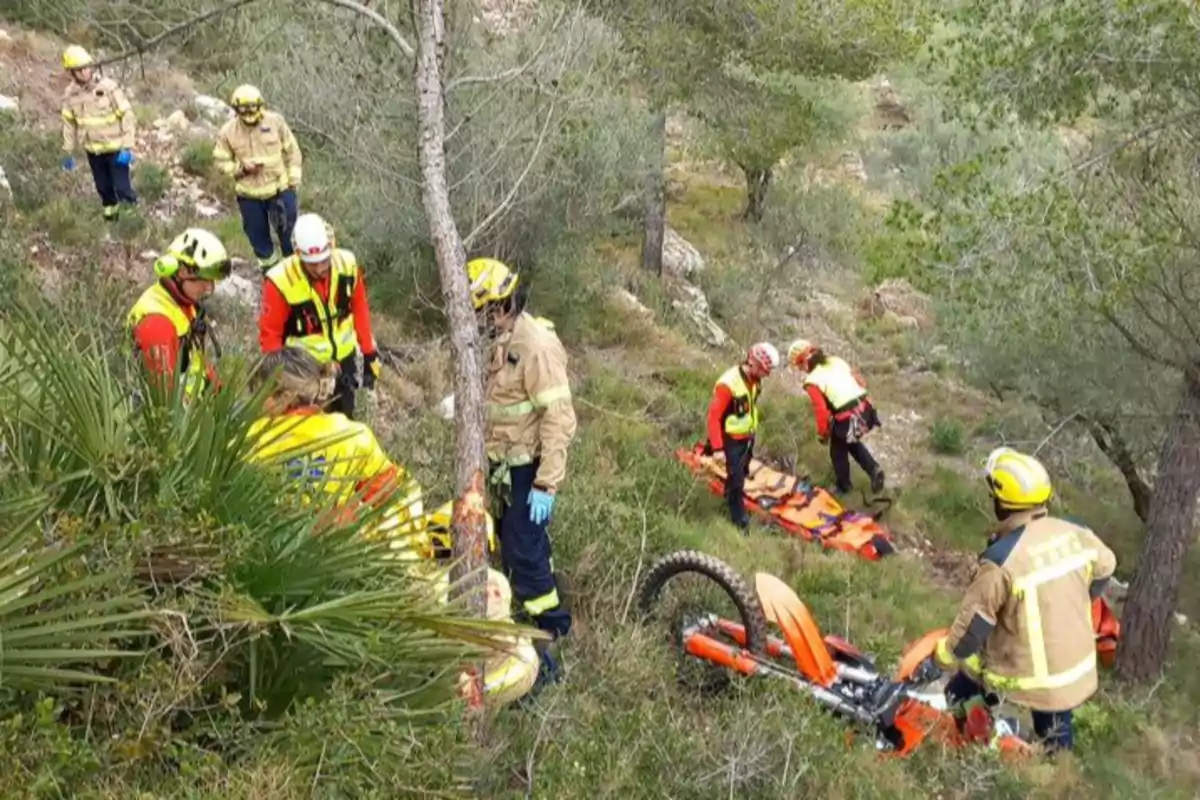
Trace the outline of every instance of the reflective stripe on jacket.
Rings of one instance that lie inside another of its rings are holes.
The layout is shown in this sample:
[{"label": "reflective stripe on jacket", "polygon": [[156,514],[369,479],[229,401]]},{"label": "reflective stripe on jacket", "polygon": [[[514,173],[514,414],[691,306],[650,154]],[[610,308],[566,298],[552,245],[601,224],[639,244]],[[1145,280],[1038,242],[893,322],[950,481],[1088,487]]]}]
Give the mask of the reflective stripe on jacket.
[{"label": "reflective stripe on jacket", "polygon": [[105,154],[135,147],[136,118],[131,104],[124,91],[113,79],[98,78],[82,86],[74,82],[65,91],[61,113],[63,124],[62,128],[63,150],[71,154],[79,145],[90,154]]},{"label": "reflective stripe on jacket", "polygon": [[298,257],[292,256],[275,265],[267,274],[267,279],[275,285],[288,304],[290,312],[286,328],[285,346],[299,346],[307,350],[321,363],[348,358],[356,352],[357,340],[351,303],[359,273],[356,257],[349,251],[337,247],[333,252],[330,270],[328,299],[324,301],[312,287]]},{"label": "reflective stripe on jacket", "polygon": [[180,340],[180,356],[176,371],[185,375],[184,391],[189,396],[197,394],[207,383],[207,371],[202,344],[193,335],[194,310],[182,308],[161,283],[155,283],[144,291],[127,315],[126,323],[129,339],[132,344],[133,329],[146,317],[155,314],[167,317]]},{"label": "reflective stripe on jacket", "polygon": [[535,485],[548,489],[557,489],[565,478],[567,450],[575,435],[577,426],[567,371],[567,355],[550,322],[522,312],[510,332],[498,336],[490,351],[487,384],[488,417],[486,443],[489,458],[510,467],[524,465],[540,459]]},{"label": "reflective stripe on jacket", "polygon": [[749,385],[743,377],[740,367],[735,366],[722,373],[716,384],[726,386],[732,394],[732,402],[728,413],[724,420],[724,434],[736,437],[746,437],[752,435],[757,431],[759,423],[759,413],[757,401],[761,388],[759,384]]},{"label": "reflective stripe on jacket", "polygon": [[[224,174],[235,178],[235,192],[240,196],[256,199],[272,198],[292,186],[300,186],[302,171],[302,156],[297,140],[282,116],[272,111],[265,111],[260,121],[254,125],[247,125],[237,118],[227,121],[219,131],[213,151],[214,166]],[[238,175],[243,165],[262,164],[264,168],[255,175]]]},{"label": "reflective stripe on jacket", "polygon": [[826,357],[825,361],[807,374],[804,381],[806,386],[814,386],[825,396],[832,412],[838,413],[867,395],[867,390],[859,383],[848,363],[838,357]]},{"label": "reflective stripe on jacket", "polygon": [[1116,563],[1115,555],[1090,529],[1048,516],[1044,508],[1009,516],[984,554],[947,638],[938,644],[937,658],[945,667],[959,661],[992,691],[1006,693],[1013,702],[1041,711],[1063,711],[1078,707],[1094,693],[1098,685],[1094,628],[1091,616],[1093,590],[1112,576]]}]

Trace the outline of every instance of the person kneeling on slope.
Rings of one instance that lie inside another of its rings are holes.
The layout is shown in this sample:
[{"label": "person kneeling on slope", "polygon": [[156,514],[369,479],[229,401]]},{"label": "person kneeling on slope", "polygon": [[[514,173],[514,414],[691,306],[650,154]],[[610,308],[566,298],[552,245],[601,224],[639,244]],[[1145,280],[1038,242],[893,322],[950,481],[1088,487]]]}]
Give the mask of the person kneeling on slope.
[{"label": "person kneeling on slope", "polygon": [[831,461],[835,476],[837,493],[843,496],[852,490],[849,458],[853,457],[870,479],[872,492],[879,493],[885,488],[885,473],[860,439],[881,425],[878,414],[868,395],[865,381],[860,374],[841,358],[826,355],[819,347],[801,338],[790,345],[788,353],[789,366],[804,373],[804,386],[811,400],[819,439],[823,444],[828,442]]},{"label": "person kneeling on slope", "polygon": [[1091,610],[1093,599],[1102,595],[1116,567],[1116,556],[1089,528],[1048,515],[1047,505],[1052,495],[1052,483],[1043,465],[1032,457],[1004,447],[992,451],[985,466],[985,477],[999,524],[992,532],[948,636],[939,641],[932,660],[939,669],[960,668],[946,686],[947,699],[968,732],[986,727],[972,722],[978,713],[1000,701],[999,693],[1011,701],[1031,709],[1036,738],[1051,752],[1073,748],[1073,711],[1098,689],[1097,654]]},{"label": "person kneeling on slope", "polygon": [[270,382],[271,389],[264,401],[264,416],[253,423],[249,437],[256,442],[249,459],[260,463],[285,462],[289,477],[304,480],[333,495],[339,510],[335,522],[350,522],[360,503],[390,509],[387,519],[368,535],[395,536],[397,549],[420,546],[413,540],[423,516],[422,489],[404,468],[394,463],[381,447],[370,428],[337,412],[324,411],[337,386],[337,362],[319,363],[313,355],[301,347],[290,346],[266,355],[255,374],[255,390]]},{"label": "person kneeling on slope", "polygon": [[[504,649],[489,651],[484,661],[483,690],[489,705],[502,706],[518,700],[529,694],[537,681],[540,665],[539,655],[530,638],[523,636],[497,637],[497,641]],[[486,614],[488,620],[512,623],[512,590],[509,582],[502,573],[489,567],[487,571],[486,594]],[[459,695],[475,705],[480,704],[480,697],[473,691],[475,671],[469,670],[459,676]]]},{"label": "person kneeling on slope", "polygon": [[777,368],[780,360],[778,351],[771,343],[763,342],[750,347],[742,364],[728,369],[717,380],[707,414],[707,437],[704,449],[704,455],[721,454],[725,461],[725,495],[732,523],[746,536],[749,530],[749,518],[744,506],[743,490],[753,453],[756,435],[759,423],[758,398],[761,391],[761,381]]}]

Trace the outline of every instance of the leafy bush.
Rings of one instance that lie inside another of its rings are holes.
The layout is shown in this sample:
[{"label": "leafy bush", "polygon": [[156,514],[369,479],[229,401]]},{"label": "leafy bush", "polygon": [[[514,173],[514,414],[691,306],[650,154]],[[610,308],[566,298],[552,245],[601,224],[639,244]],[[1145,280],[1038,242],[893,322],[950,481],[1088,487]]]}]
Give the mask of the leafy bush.
[{"label": "leafy bush", "polygon": [[188,174],[200,177],[208,177],[211,173],[213,162],[213,151],[214,145],[213,141],[206,139],[200,139],[189,142],[180,153],[180,167]]},{"label": "leafy bush", "polygon": [[[287,728],[287,715],[307,698],[323,696],[345,676],[376,697],[358,710],[412,723],[421,715],[446,716],[457,664],[472,656],[498,624],[464,621],[438,603],[436,585],[395,559],[387,541],[365,540],[358,531],[380,523],[382,511],[367,512],[348,522],[317,527],[330,509],[326,499],[305,500],[281,468],[251,465],[249,427],[260,414],[262,396],[249,393],[246,364],[225,364],[222,391],[185,404],[180,390],[163,397],[114,351],[100,326],[47,309],[20,308],[0,328],[0,424],[5,432],[0,517],[40,521],[15,527],[0,543],[0,629],[6,645],[1,660],[10,704],[21,701],[21,691],[91,676],[69,668],[75,662],[96,662],[101,679],[138,683],[151,678],[173,697],[169,708],[154,713],[176,731],[166,740],[145,743],[166,765],[175,746],[204,746],[205,730],[194,712],[214,704],[251,720],[270,718]],[[110,661],[133,651],[118,642],[149,644],[155,653],[144,663],[123,668]],[[117,726],[140,692],[109,696],[109,716]],[[155,635],[136,623],[153,617]]]},{"label": "leafy bush", "polygon": [[930,427],[929,440],[929,445],[933,452],[943,455],[957,456],[965,454],[966,448],[965,434],[962,425],[956,420],[942,417],[936,420]]},{"label": "leafy bush", "polygon": [[[16,208],[24,213],[39,210],[60,193],[61,180],[59,176],[58,166],[63,156],[59,142],[50,136],[42,134],[26,124],[21,116],[8,113],[0,114],[0,162],[12,190],[12,201]],[[7,201],[6,193],[0,188],[0,210]]]},{"label": "leafy bush", "polygon": [[163,198],[172,184],[172,176],[168,168],[154,163],[141,163],[135,171],[134,176],[135,187],[142,202],[149,203],[154,203]]}]

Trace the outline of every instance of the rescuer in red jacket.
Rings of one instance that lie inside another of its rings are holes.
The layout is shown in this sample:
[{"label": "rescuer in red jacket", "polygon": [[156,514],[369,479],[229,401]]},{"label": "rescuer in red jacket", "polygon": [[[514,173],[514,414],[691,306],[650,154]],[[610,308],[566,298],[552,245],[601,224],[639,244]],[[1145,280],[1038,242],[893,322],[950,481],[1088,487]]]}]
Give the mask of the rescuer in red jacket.
[{"label": "rescuer in red jacket", "polygon": [[317,214],[303,214],[297,221],[293,232],[294,254],[268,270],[263,286],[263,302],[259,320],[259,341],[263,354],[277,352],[287,346],[297,346],[309,352],[321,365],[334,361],[340,366],[336,394],[328,409],[353,418],[358,380],[357,351],[362,350],[364,370],[362,388],[374,390],[379,373],[378,351],[372,330],[364,278],[353,252],[336,246],[328,225]]},{"label": "rescuer in red jacket", "polygon": [[753,345],[748,351],[744,362],[727,370],[716,382],[707,417],[707,439],[704,451],[706,455],[722,454],[726,465],[725,495],[732,521],[745,536],[749,531],[749,519],[743,504],[743,489],[753,451],[759,420],[757,401],[763,379],[779,366],[780,359],[778,351],[772,344],[764,342]]}]

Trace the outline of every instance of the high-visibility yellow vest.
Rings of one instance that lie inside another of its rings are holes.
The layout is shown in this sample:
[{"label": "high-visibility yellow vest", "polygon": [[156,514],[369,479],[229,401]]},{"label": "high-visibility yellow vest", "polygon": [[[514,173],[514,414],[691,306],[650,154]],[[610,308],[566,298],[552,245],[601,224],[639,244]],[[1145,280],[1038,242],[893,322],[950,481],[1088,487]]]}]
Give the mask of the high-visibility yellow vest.
[{"label": "high-visibility yellow vest", "polygon": [[128,314],[126,323],[131,346],[134,328],[147,316],[158,314],[165,316],[170,320],[180,341],[180,359],[176,373],[184,376],[184,391],[189,397],[199,393],[207,383],[207,371],[202,344],[193,335],[193,318],[182,308],[161,283],[156,283],[144,291]]},{"label": "high-visibility yellow vest", "polygon": [[849,365],[842,359],[835,357],[827,357],[825,361],[809,373],[805,379],[805,384],[816,386],[825,397],[833,412],[844,409],[867,395],[867,391],[858,383]]},{"label": "high-visibility yellow vest", "polygon": [[333,251],[329,279],[330,283],[328,301],[323,300],[312,287],[299,259],[293,256],[279,263],[267,273],[267,279],[277,287],[290,307],[289,319],[286,325],[285,345],[303,347],[321,363],[348,358],[354,354],[357,343],[351,304],[358,277],[358,266],[354,255],[349,251],[338,248]]},{"label": "high-visibility yellow vest", "polygon": [[723,373],[717,381],[718,386],[723,385],[729,388],[733,397],[733,408],[724,421],[724,433],[736,436],[747,436],[755,433],[758,429],[759,419],[757,400],[760,390],[759,385],[749,386],[744,379],[739,368],[735,366]]}]

